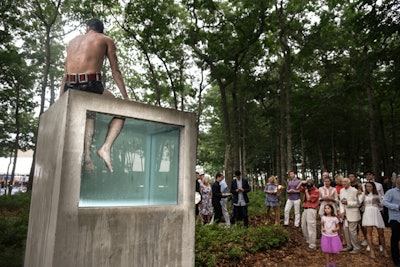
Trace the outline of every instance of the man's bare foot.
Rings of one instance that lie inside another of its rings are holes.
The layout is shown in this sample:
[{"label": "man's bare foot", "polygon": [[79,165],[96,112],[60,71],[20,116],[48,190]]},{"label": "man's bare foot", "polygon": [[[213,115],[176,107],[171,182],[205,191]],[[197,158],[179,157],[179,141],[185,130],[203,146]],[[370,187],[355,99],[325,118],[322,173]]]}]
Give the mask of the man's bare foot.
[{"label": "man's bare foot", "polygon": [[110,172],[114,172],[113,171],[111,164],[110,157],[110,152],[105,150],[106,149],[102,148],[101,149],[97,151],[97,155],[102,159],[103,159],[106,166],[110,171]]},{"label": "man's bare foot", "polygon": [[94,171],[94,165],[92,161],[90,160],[85,160],[84,165],[84,167],[85,171],[90,173]]}]

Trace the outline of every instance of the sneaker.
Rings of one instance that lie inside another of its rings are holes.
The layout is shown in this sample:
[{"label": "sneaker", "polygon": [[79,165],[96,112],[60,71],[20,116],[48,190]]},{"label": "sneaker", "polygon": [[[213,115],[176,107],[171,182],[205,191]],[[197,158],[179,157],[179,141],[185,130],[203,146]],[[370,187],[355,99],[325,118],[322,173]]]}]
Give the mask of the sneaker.
[{"label": "sneaker", "polygon": [[367,240],[363,240],[361,243],[362,246],[368,246],[368,244]]},{"label": "sneaker", "polygon": [[368,246],[367,245],[366,251],[370,251],[370,247]]},{"label": "sneaker", "polygon": [[315,246],[311,245],[310,244],[308,248],[312,250],[316,250],[317,248]]},{"label": "sneaker", "polygon": [[380,252],[383,252],[383,246],[381,245],[379,245],[379,248]]}]

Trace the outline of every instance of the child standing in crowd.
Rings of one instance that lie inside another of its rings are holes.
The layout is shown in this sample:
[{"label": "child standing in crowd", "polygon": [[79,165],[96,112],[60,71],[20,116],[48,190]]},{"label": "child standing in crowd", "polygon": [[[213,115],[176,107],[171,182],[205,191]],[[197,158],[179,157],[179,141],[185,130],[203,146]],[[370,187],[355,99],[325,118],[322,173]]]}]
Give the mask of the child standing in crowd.
[{"label": "child standing in crowd", "polygon": [[[347,247],[345,238],[344,234],[343,223],[343,219],[340,215],[339,204],[340,203],[336,202],[336,213],[339,220],[339,233],[338,231],[339,236],[342,241],[342,243],[343,247]],[[339,199],[340,192],[343,187],[342,182],[344,177],[342,175],[338,174],[336,175],[335,176],[335,188],[337,192],[338,199],[336,200],[340,200]]]},{"label": "child standing in crowd", "polygon": [[265,202],[267,215],[267,224],[270,220],[270,208],[273,207],[275,218],[275,224],[278,225],[280,224],[280,222],[279,199],[280,193],[283,187],[278,185],[277,181],[275,176],[271,175],[269,178],[264,191],[266,194],[266,198]]},{"label": "child standing in crowd", "polygon": [[322,234],[321,239],[321,250],[325,253],[326,259],[326,267],[336,267],[336,259],[335,255],[342,250],[342,244],[340,239],[338,235],[339,227],[339,222],[337,217],[335,216],[334,211],[332,204],[326,204],[324,207],[324,214],[321,219]]}]

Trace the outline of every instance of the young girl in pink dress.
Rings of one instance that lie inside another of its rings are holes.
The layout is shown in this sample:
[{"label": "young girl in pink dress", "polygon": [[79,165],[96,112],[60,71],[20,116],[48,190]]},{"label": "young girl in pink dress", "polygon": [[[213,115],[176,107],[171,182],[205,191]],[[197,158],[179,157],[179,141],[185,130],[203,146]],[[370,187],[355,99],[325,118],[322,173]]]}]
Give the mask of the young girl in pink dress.
[{"label": "young girl in pink dress", "polygon": [[326,263],[326,267],[336,267],[336,259],[335,255],[342,250],[342,244],[340,239],[338,235],[339,227],[339,219],[335,216],[334,211],[332,204],[326,204],[324,207],[324,214],[321,219],[322,234],[321,239],[321,250],[325,253]]}]

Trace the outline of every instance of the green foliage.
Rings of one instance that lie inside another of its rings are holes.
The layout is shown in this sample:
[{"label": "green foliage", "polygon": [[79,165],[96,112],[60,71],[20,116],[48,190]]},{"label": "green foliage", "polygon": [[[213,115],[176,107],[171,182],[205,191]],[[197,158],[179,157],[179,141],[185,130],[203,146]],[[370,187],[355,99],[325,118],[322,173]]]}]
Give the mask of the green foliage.
[{"label": "green foliage", "polygon": [[28,227],[30,200],[30,193],[26,193],[9,196],[10,195],[0,196],[0,214],[4,214],[7,216],[0,216],[0,266],[15,267],[19,267],[23,265],[23,258],[25,251],[25,247]]},{"label": "green foliage", "polygon": [[[195,247],[195,266],[215,266],[223,262],[229,262],[232,266],[239,263],[247,253],[253,254],[271,249],[279,247],[288,241],[288,233],[279,225],[268,226],[262,225],[255,227],[244,228],[239,225],[235,225],[230,228],[225,228],[223,224],[217,225],[204,225],[196,224]],[[264,216],[265,212],[265,208],[264,203],[265,197],[263,192],[258,190],[249,194],[250,203],[249,208],[249,214],[250,218]]]},{"label": "green foliage", "polygon": [[26,193],[21,193],[14,195],[6,195],[0,196],[0,212],[15,215],[28,215],[30,206],[31,193],[30,191]]},{"label": "green foliage", "polygon": [[251,192],[248,194],[250,203],[248,207],[248,212],[249,216],[261,216],[265,215],[265,193],[261,190],[255,189],[255,190]]},{"label": "green foliage", "polygon": [[236,225],[230,228],[225,228],[221,225],[209,225],[203,226],[199,224],[196,226],[195,249],[195,266],[215,266],[219,263],[228,261],[233,264],[240,262],[244,255],[248,253],[253,254],[265,251],[269,249],[279,247],[287,241],[288,233],[280,226],[269,226],[263,225],[255,227],[243,228]]},{"label": "green foliage", "polygon": [[14,267],[19,267],[23,265],[23,257],[25,249],[25,246],[29,216],[25,215],[16,218],[0,217],[0,266]]},{"label": "green foliage", "polygon": [[[197,223],[196,227],[195,246],[195,262],[196,266],[215,266],[222,262],[239,263],[245,254],[253,254],[273,248],[279,247],[287,241],[288,233],[280,226],[269,226],[263,225],[255,227],[244,228],[238,225],[229,228],[225,228],[221,225],[211,225],[203,226]],[[0,212],[7,215],[0,218],[0,266],[22,266],[27,232],[30,201],[30,193],[25,193],[12,196],[0,196]],[[249,192],[250,201],[249,212],[250,217],[259,217],[264,215],[264,195],[262,191]]]}]

